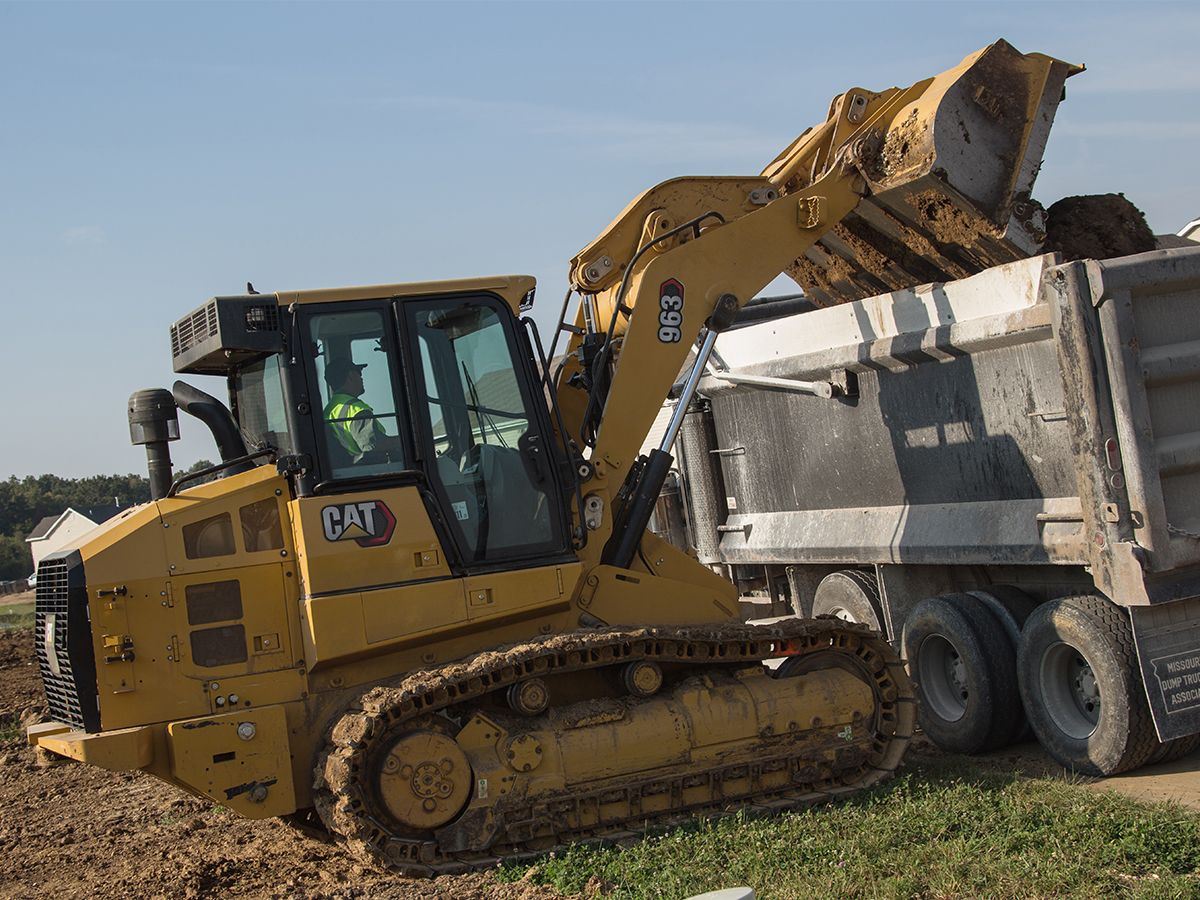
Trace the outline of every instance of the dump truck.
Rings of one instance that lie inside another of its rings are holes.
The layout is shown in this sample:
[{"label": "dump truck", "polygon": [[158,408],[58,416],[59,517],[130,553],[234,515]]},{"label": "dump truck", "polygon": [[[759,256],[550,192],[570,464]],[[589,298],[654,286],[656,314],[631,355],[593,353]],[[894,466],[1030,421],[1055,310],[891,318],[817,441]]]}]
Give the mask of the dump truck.
[{"label": "dump truck", "polygon": [[957,280],[932,283],[823,309],[779,315],[747,322],[722,334],[679,437],[681,488],[662,499],[659,529],[693,548],[702,562],[729,568],[762,614],[834,615],[872,626],[900,648],[917,685],[920,727],[941,747],[961,753],[994,750],[1033,734],[1059,763],[1081,773],[1105,776],[1200,748],[1200,261],[1200,244],[1172,240],[1173,247],[1114,259],[1063,262],[1059,254],[1036,255]]},{"label": "dump truck", "polygon": [[[409,875],[437,875],[737,808],[783,809],[853,793],[884,779],[898,766],[916,724],[912,685],[895,649],[864,625],[831,618],[748,625],[739,620],[736,586],[646,529],[673,459],[669,452],[716,340],[744,304],[782,271],[829,243],[876,235],[895,249],[896,265],[852,277],[891,279],[991,265],[1024,257],[1040,242],[1042,211],[1028,196],[1047,131],[1073,65],[996,42],[946,72],[903,89],[851,89],[835,98],[825,123],[804,133],[758,176],[676,178],[641,194],[572,261],[564,313],[548,354],[528,316],[535,280],[518,275],[213,297],[170,329],[173,370],[223,379],[229,403],[186,383],[133,393],[127,411],[132,442],[145,447],[153,501],[116,516],[76,546],[40,562],[36,600],[36,647],[51,720],[30,727],[29,740],[46,751],[115,770],[142,770],[249,818],[286,817],[324,828],[362,858]],[[206,424],[222,457],[212,469],[173,477],[169,443],[179,435],[179,410]],[[678,413],[647,456],[638,450],[695,343]],[[560,334],[569,336],[565,363],[550,368]]]}]

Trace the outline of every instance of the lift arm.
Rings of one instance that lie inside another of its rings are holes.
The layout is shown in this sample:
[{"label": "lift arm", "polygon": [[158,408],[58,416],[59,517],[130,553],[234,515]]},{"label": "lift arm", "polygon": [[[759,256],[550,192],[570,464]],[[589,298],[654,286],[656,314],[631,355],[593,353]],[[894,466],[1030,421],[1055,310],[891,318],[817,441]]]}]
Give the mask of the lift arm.
[{"label": "lift arm", "polygon": [[[572,378],[589,392],[584,403],[578,391],[558,391],[569,432],[591,446],[592,481],[587,487],[605,506],[618,505],[617,515],[594,525],[588,547],[605,546],[603,562],[626,567],[670,463],[670,438],[640,469],[635,463],[640,447],[698,337],[703,334],[691,372],[699,375],[717,333],[740,308],[784,270],[793,275],[817,302],[838,302],[924,282],[954,278],[1036,252],[1042,240],[1040,207],[1028,196],[1065,80],[1080,68],[1040,54],[1022,54],[1001,40],[964,59],[957,67],[908,87],[871,92],[857,87],[834,98],[826,122],[798,136],[759,176],[674,178],[640,195],[571,262],[571,284],[582,296],[581,311],[560,386]],[[684,395],[677,410],[680,416],[691,396]]]}]

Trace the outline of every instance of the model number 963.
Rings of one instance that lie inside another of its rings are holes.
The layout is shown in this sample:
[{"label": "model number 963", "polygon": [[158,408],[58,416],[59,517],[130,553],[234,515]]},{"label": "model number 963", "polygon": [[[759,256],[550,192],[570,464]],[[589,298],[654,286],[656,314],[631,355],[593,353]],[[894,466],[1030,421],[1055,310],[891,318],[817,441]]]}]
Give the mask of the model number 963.
[{"label": "model number 963", "polygon": [[659,303],[659,320],[658,339],[664,343],[675,343],[680,341],[682,337],[681,327],[683,319],[684,287],[677,279],[670,279],[661,284]]}]

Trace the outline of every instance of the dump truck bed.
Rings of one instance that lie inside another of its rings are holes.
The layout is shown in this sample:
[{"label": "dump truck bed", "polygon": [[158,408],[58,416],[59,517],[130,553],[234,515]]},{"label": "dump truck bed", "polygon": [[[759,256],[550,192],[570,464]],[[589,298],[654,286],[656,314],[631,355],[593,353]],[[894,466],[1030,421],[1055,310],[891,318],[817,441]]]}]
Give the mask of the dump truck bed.
[{"label": "dump truck bed", "polygon": [[[716,342],[725,370],[700,382],[706,403],[689,416],[679,445],[695,545],[705,562],[748,565],[1056,567],[1065,592],[1079,589],[1074,572],[1119,605],[1130,608],[1149,685],[1156,676],[1151,661],[1200,648],[1200,320],[1200,251],[1199,247],[1059,265],[1052,254],[1011,263],[959,281],[929,285],[735,329]],[[797,390],[731,384],[730,375],[844,386],[829,399]],[[1165,693],[1149,691],[1161,735],[1191,733],[1163,709]]]}]

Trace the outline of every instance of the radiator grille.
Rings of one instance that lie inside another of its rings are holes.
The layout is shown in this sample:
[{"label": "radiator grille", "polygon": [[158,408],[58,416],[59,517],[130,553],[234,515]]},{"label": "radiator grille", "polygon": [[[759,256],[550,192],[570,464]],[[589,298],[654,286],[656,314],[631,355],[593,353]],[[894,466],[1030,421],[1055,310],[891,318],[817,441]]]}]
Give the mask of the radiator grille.
[{"label": "radiator grille", "polygon": [[218,336],[218,322],[217,305],[215,301],[211,301],[171,326],[172,357],[177,358],[183,353],[210,338]]},{"label": "radiator grille", "polygon": [[93,650],[82,561],[77,553],[44,559],[38,567],[35,607],[35,642],[40,673],[51,717],[78,730],[97,731],[99,726]]}]

